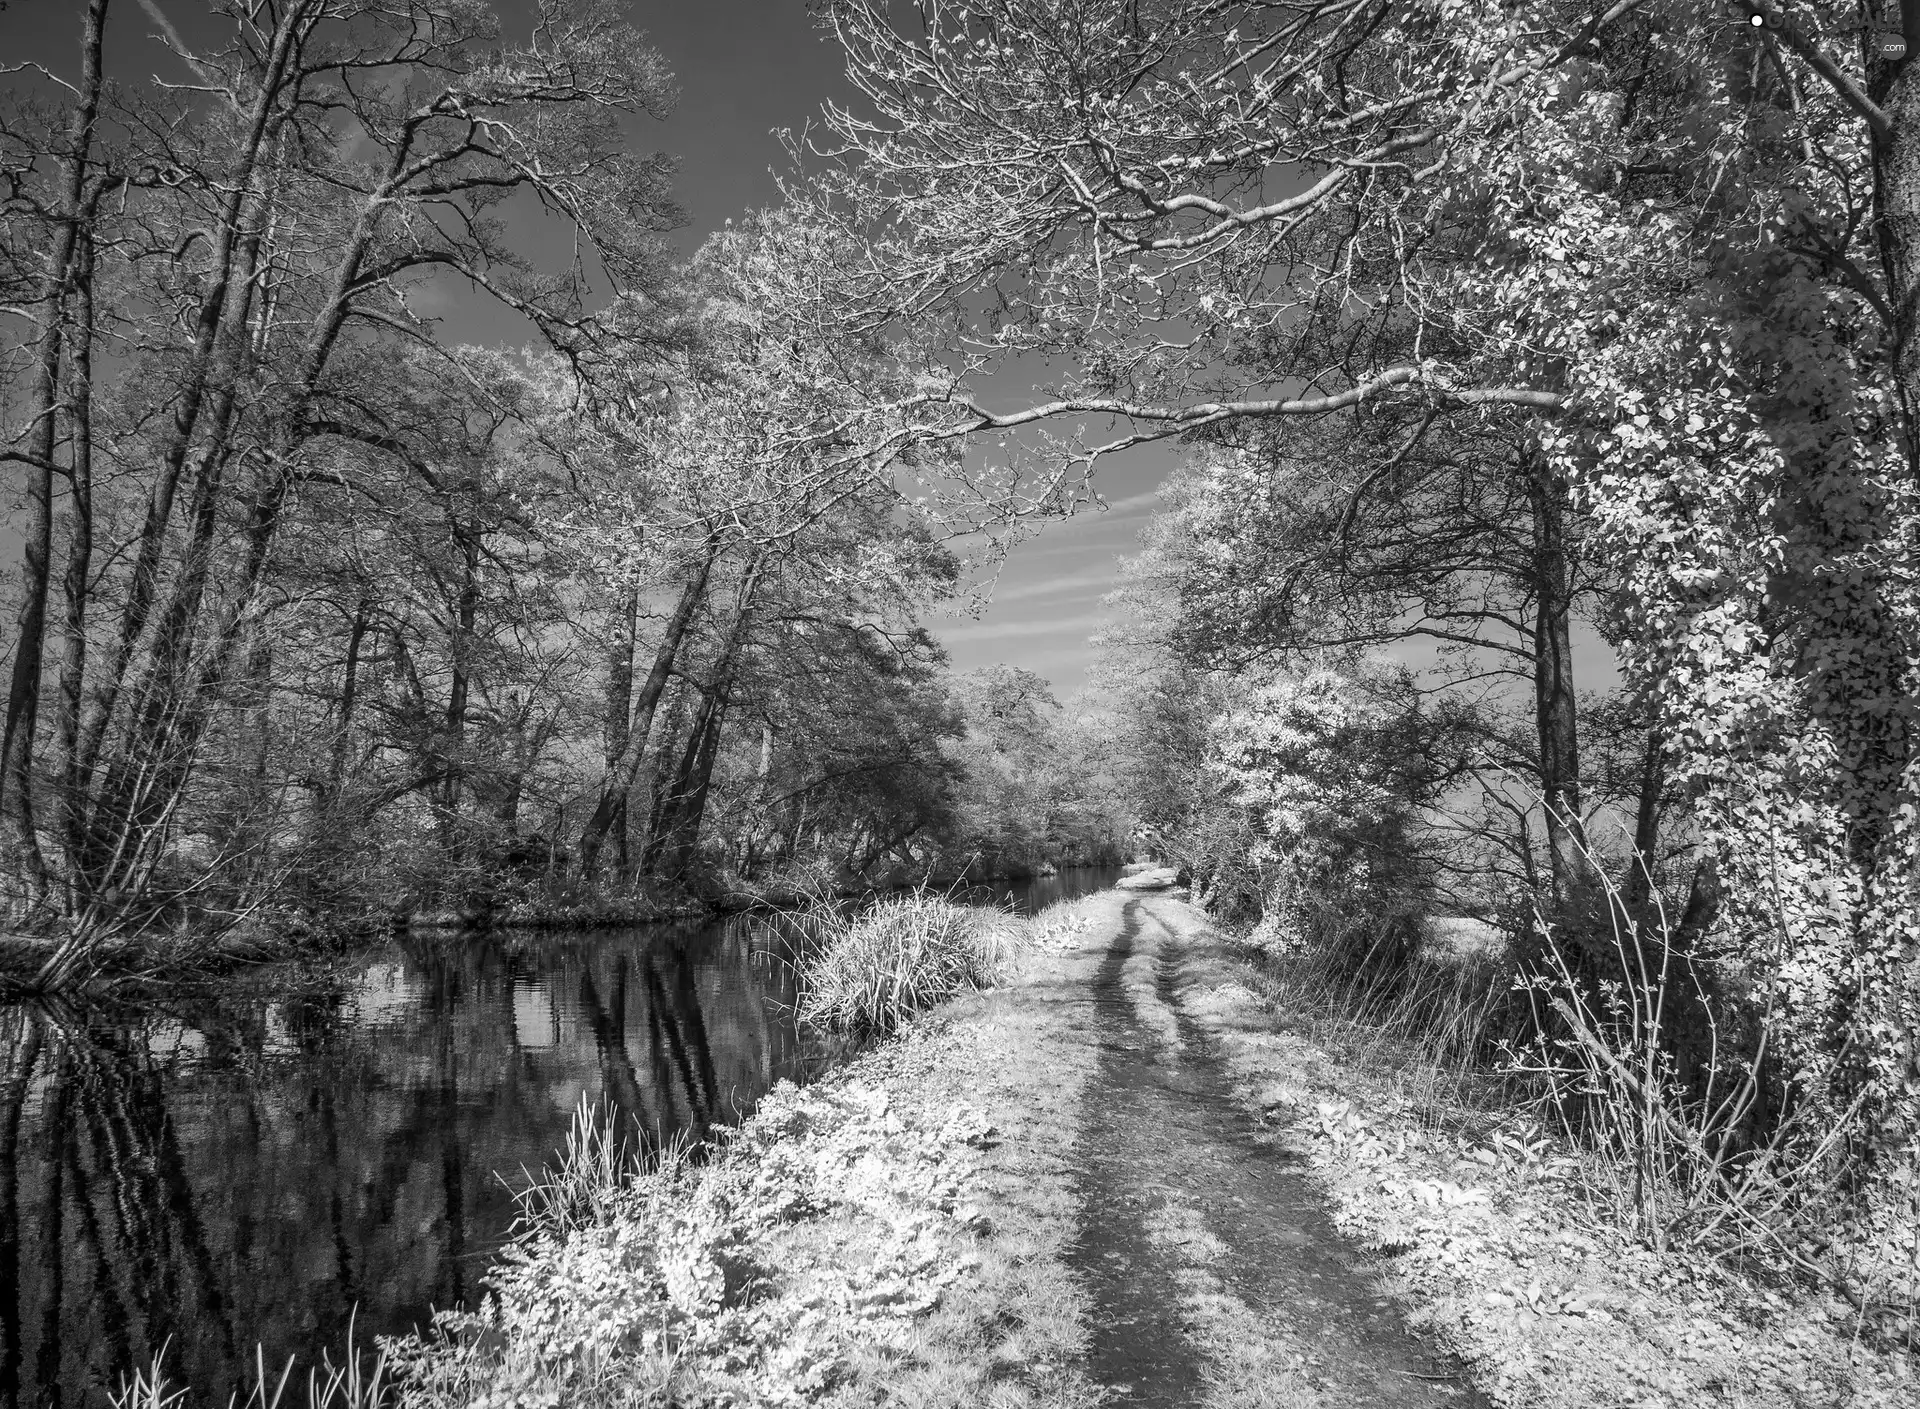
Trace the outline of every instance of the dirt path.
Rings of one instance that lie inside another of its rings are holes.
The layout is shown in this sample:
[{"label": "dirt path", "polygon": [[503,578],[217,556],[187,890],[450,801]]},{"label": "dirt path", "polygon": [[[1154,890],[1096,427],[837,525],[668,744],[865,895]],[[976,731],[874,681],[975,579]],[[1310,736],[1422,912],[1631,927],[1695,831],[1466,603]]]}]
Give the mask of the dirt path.
[{"label": "dirt path", "polygon": [[1085,1036],[1099,1045],[1097,1074],[1084,1089],[1074,1158],[1082,1223],[1069,1257],[1092,1301],[1089,1372],[1127,1405],[1288,1406],[1468,1406],[1486,1402],[1455,1378],[1378,1293],[1366,1262],[1341,1244],[1290,1151],[1240,1111],[1202,1033],[1176,1007],[1179,937],[1160,912],[1172,903],[1130,898],[1098,938],[1108,942],[1092,979],[1092,1023]]}]

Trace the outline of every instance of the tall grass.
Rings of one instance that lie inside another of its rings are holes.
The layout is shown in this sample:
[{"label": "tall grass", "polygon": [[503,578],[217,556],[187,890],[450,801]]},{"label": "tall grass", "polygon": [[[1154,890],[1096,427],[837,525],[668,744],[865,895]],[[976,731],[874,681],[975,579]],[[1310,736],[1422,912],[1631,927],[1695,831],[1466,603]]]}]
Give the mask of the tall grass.
[{"label": "tall grass", "polygon": [[[400,1400],[397,1388],[387,1373],[386,1355],[361,1352],[350,1320],[343,1363],[337,1366],[324,1354],[320,1365],[309,1369],[303,1385],[294,1379],[295,1361],[291,1358],[276,1373],[267,1366],[262,1349],[257,1345],[251,1389],[243,1400],[237,1392],[229,1398],[229,1409],[295,1409],[300,1391],[304,1387],[306,1409],[386,1409]],[[148,1366],[136,1369],[109,1399],[114,1409],[181,1409],[188,1390],[173,1385],[166,1376],[163,1363],[167,1349],[164,1345]]]},{"label": "tall grass", "polygon": [[821,939],[799,966],[801,1020],[821,1029],[862,1038],[895,1032],[909,1017],[955,996],[995,982],[1016,949],[1015,927],[1004,910],[955,904],[945,896],[924,891],[883,899],[851,919],[825,907],[816,907],[809,926]]},{"label": "tall grass", "polygon": [[[1860,1309],[1912,1314],[1914,1268],[1870,1267],[1876,1259],[1850,1254],[1844,1268],[1807,1250],[1839,1245],[1848,1142],[1859,1134],[1860,1099],[1797,1088],[1785,1092],[1769,1066],[1779,1035],[1771,1009],[1743,1014],[1731,1007],[1653,894],[1648,913],[1635,914],[1595,861],[1599,903],[1585,932],[1575,937],[1534,914],[1523,944],[1475,952],[1428,940],[1402,962],[1376,962],[1339,945],[1259,952],[1259,969],[1270,998],[1312,1041],[1387,1084],[1428,1123],[1464,1127],[1555,1128],[1577,1158],[1577,1175],[1595,1212],[1658,1248],[1679,1247],[1716,1258],[1765,1254],[1835,1289]],[[1684,1074],[1675,1053],[1681,1045],[1692,1053]]]},{"label": "tall grass", "polygon": [[1509,1034],[1511,968],[1501,952],[1465,952],[1431,938],[1395,966],[1376,964],[1338,948],[1314,947],[1255,951],[1264,985],[1277,1010],[1293,1018],[1312,1042],[1382,1079],[1428,1123],[1451,1121],[1467,1110],[1499,1108],[1514,1096],[1492,1067],[1492,1060]]},{"label": "tall grass", "polygon": [[[648,1167],[644,1145],[637,1139],[630,1143],[620,1127],[622,1123],[611,1100],[594,1103],[583,1093],[576,1105],[565,1141],[556,1159],[535,1176],[523,1170],[525,1185],[512,1191],[518,1209],[512,1231],[520,1239],[611,1223],[631,1182]],[[667,1159],[679,1154],[678,1145],[665,1152]]]}]

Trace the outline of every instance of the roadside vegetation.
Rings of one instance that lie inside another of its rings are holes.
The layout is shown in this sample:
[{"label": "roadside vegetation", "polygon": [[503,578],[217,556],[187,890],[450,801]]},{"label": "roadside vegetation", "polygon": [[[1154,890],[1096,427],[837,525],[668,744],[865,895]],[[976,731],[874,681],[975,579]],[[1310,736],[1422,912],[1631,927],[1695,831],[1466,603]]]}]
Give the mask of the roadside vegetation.
[{"label": "roadside vegetation", "polygon": [[[1376,1256],[1381,1288],[1406,1310],[1410,1323],[1459,1357],[1476,1385],[1500,1406],[1664,1405],[1903,1406],[1920,1400],[1920,1372],[1907,1328],[1823,1278],[1807,1278],[1792,1257],[1767,1244],[1736,1250],[1710,1226],[1728,1213],[1720,1200],[1680,1206],[1681,1189],[1638,1190],[1630,1161],[1557,1125],[1552,1105],[1460,1043],[1495,1026],[1481,981],[1453,982],[1447,971],[1485,961],[1442,932],[1418,964],[1432,980],[1405,1001],[1327,981],[1327,975],[1196,923],[1187,934],[1175,1002],[1211,1042],[1251,1120],[1280,1137],[1309,1167],[1339,1229]],[[1686,1213],[1650,1235],[1646,1213],[1654,1203],[1666,1214]]]},{"label": "roadside vegetation", "polygon": [[[1525,856],[1527,807],[1490,814],[1518,825],[1503,837],[1453,775],[1445,792],[1418,776],[1450,765],[1413,746],[1417,721],[1380,707],[1381,676],[1362,667],[1357,677],[1327,672],[1212,681],[1215,704],[1186,715],[1195,766],[1182,779],[1168,751],[1145,750],[1138,775],[1163,791],[1140,798],[1166,854],[1192,869],[1199,898],[1256,961],[1265,1005],[1340,1066],[1319,1081],[1317,1101],[1339,1103],[1342,1082],[1391,1093],[1390,1107],[1468,1144],[1537,1163],[1546,1151],[1579,1177],[1553,1187],[1557,1206],[1677,1267],[1708,1266],[1796,1301],[1832,1297],[1849,1309],[1851,1332],[1876,1351],[1920,1346],[1917,1214],[1906,1154],[1869,1159],[1860,1088],[1811,1086],[1788,1065],[1796,1040],[1787,1015],[1767,997],[1767,977],[1701,935],[1702,914],[1604,859],[1582,848],[1587,888],[1574,906],[1499,884],[1495,865],[1469,866],[1475,852]],[[1160,711],[1134,737],[1168,739]],[[1163,696],[1134,697],[1143,714],[1160,708]],[[1494,1131],[1522,1145],[1487,1145]]]}]

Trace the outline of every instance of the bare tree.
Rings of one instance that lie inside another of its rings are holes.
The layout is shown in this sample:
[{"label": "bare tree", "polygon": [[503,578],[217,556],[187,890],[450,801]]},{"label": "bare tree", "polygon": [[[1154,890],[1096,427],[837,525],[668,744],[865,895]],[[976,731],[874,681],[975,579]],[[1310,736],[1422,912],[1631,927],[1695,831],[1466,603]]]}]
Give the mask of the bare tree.
[{"label": "bare tree", "polygon": [[[39,143],[27,108],[4,124],[10,219],[31,213],[53,233],[42,287],[41,400],[71,428],[58,444],[52,416],[28,415],[4,453],[44,478],[57,466],[72,488],[67,631],[61,671],[58,861],[61,909],[115,908],[151,887],[218,701],[244,677],[266,611],[275,549],[309,484],[328,481],[338,444],[394,449],[377,386],[397,349],[433,341],[413,302],[430,288],[467,287],[515,312],[571,357],[591,356],[609,292],[656,289],[665,269],[656,237],[679,217],[665,195],[666,161],[633,153],[623,123],[664,112],[672,91],[664,66],[606,2],[546,0],[526,45],[501,48],[492,19],[470,6],[420,3],[392,12],[342,0],[234,9],[223,50],[183,54],[196,82],[106,95],[98,76],[99,4],[88,10],[86,75],[66,137]],[[39,702],[45,587],[27,594],[35,631],[20,642],[9,721],[11,853],[24,900],[47,899],[47,867],[27,756]],[[514,225],[531,221],[572,229],[574,255],[548,269],[516,251]],[[109,385],[94,377],[89,341],[106,310],[94,286],[111,286],[118,348]],[[102,569],[91,562],[102,511],[131,530]],[[101,103],[110,102],[116,137],[110,160],[87,148]],[[47,534],[36,530],[28,542],[28,577],[48,576]],[[109,446],[111,505],[99,502],[101,445]],[[493,212],[516,196],[528,207],[512,221]]]}]

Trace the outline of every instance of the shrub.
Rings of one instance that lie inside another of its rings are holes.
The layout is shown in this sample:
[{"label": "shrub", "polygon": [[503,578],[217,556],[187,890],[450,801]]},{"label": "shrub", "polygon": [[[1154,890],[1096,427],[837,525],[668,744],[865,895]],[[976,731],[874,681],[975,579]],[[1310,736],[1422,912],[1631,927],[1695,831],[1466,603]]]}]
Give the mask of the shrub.
[{"label": "shrub", "polygon": [[861,1037],[893,1032],[912,1014],[994,981],[1012,951],[1011,928],[1000,910],[956,905],[944,897],[922,891],[883,900],[851,919],[822,907],[812,917],[823,941],[800,965],[801,1019],[817,1027]]}]

